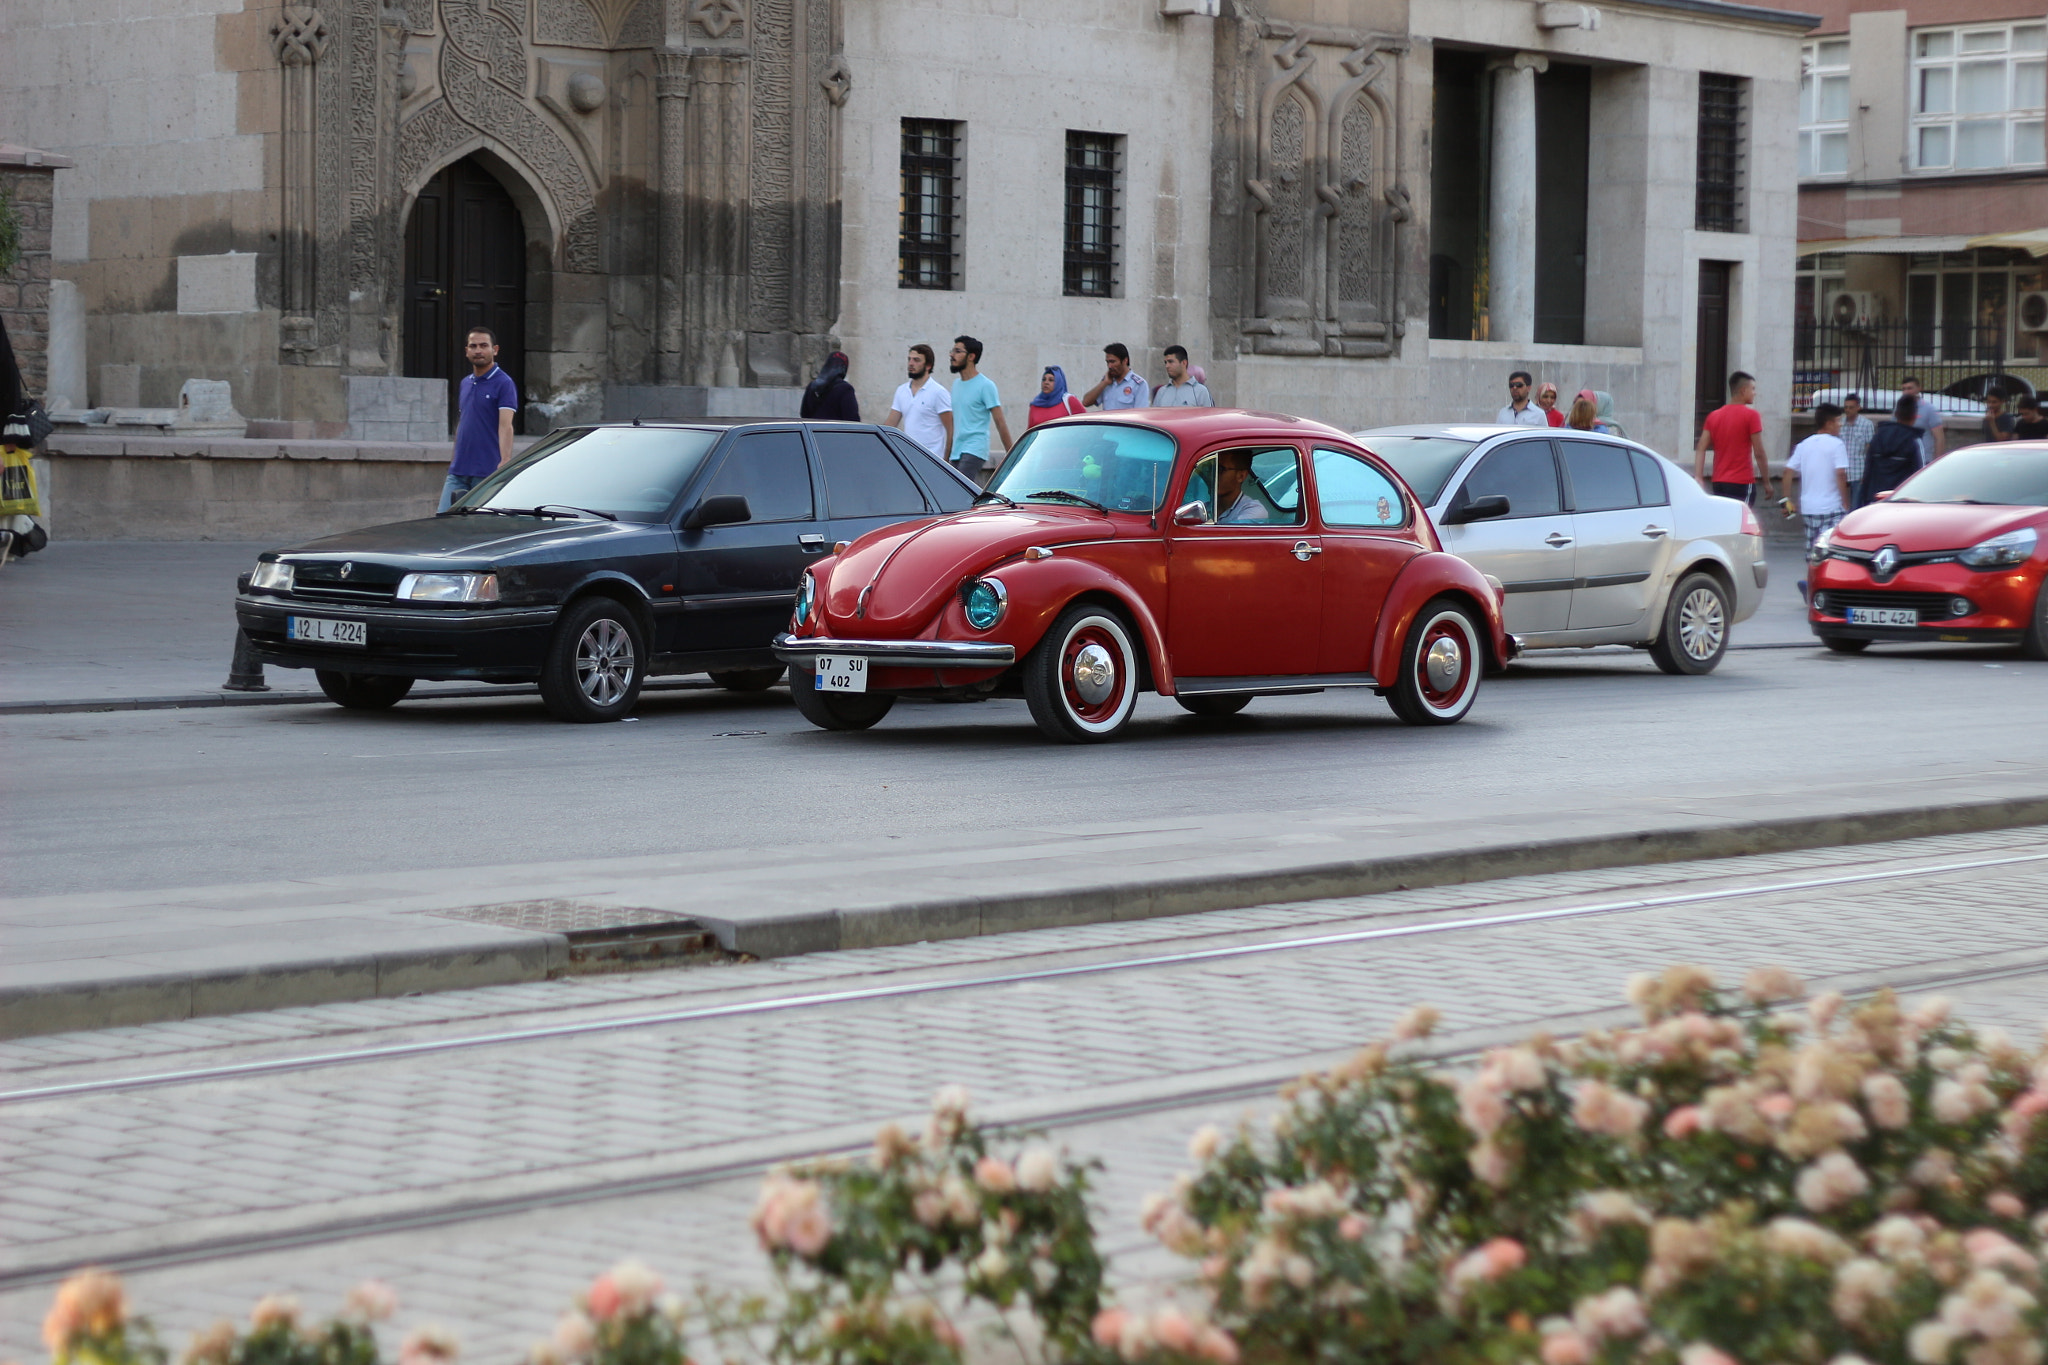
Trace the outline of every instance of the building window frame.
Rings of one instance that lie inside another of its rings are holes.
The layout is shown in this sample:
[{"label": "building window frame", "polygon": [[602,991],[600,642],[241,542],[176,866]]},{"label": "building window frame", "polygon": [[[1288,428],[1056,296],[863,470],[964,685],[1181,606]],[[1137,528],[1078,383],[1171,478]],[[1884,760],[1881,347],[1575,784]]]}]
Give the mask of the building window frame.
[{"label": "building window frame", "polygon": [[1906,274],[1907,355],[1910,359],[2009,363],[2028,348],[2028,335],[2017,328],[2017,304],[2021,295],[2048,287],[2048,272],[2025,252],[2002,249],[1979,249],[1974,251],[1914,255],[1908,259]]},{"label": "building window frame", "polygon": [[1911,164],[1915,175],[1970,174],[2048,166],[2044,150],[2044,126],[2048,126],[2048,23],[2032,19],[1998,24],[1969,24],[1913,29],[1909,35],[1908,105],[1911,127],[1909,137]]},{"label": "building window frame", "polygon": [[902,118],[900,128],[899,288],[953,291],[962,288],[963,199],[962,180],[964,125],[951,119]]},{"label": "building window frame", "polygon": [[1121,191],[1125,138],[1117,134],[1068,129],[1065,136],[1063,223],[1063,295],[1070,297],[1110,298],[1120,296]]},{"label": "building window frame", "polygon": [[1821,39],[1803,44],[1798,145],[1800,179],[1840,179],[1848,175],[1848,134],[1851,103],[1850,78],[1850,40],[1845,36]]},{"label": "building window frame", "polygon": [[1695,216],[1695,227],[1702,231],[1738,233],[1745,231],[1746,139],[1750,81],[1741,77],[1704,71],[1699,74]]}]

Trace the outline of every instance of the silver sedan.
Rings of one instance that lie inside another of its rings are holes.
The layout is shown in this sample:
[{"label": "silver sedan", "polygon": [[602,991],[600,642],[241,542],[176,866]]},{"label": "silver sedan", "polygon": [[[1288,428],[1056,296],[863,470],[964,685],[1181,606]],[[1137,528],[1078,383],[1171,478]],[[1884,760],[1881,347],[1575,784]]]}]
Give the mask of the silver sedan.
[{"label": "silver sedan", "polygon": [[1446,548],[1504,584],[1506,625],[1529,649],[1625,644],[1645,649],[1666,673],[1699,674],[1713,670],[1726,650],[1730,627],[1757,611],[1768,576],[1761,529],[1751,510],[1736,500],[1709,495],[1678,466],[1635,442],[1576,430],[1488,426],[1399,426],[1356,432],[1354,438],[1397,469],[1424,504]]}]

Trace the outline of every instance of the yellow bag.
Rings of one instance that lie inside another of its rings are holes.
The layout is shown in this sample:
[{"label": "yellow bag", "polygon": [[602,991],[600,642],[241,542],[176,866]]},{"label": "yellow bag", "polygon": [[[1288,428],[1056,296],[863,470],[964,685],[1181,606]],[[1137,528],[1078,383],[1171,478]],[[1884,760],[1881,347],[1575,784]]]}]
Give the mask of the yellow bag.
[{"label": "yellow bag", "polygon": [[0,444],[0,516],[23,515],[37,517],[42,515],[34,472],[30,462],[31,451],[8,444]]}]

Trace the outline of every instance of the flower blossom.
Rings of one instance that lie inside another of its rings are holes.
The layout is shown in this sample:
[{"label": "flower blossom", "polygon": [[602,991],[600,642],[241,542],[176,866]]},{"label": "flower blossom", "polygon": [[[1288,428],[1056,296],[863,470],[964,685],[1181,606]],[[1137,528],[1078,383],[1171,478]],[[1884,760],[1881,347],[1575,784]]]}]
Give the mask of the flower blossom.
[{"label": "flower blossom", "polygon": [[1939,1080],[1933,1088],[1930,1099],[1931,1107],[1936,1117],[1943,1123],[1954,1125],[1966,1123],[1975,1116],[1995,1108],[1997,1104],[1996,1095],[1981,1081],[1958,1077]]},{"label": "flower blossom", "polygon": [[275,1326],[289,1329],[296,1326],[300,1311],[299,1301],[293,1295],[271,1294],[260,1299],[251,1309],[250,1320],[253,1329],[260,1330]]},{"label": "flower blossom", "polygon": [[596,1328],[590,1317],[578,1310],[562,1314],[554,1327],[550,1344],[559,1357],[569,1362],[583,1359],[595,1351],[597,1343]]},{"label": "flower blossom", "polygon": [[1699,1106],[1688,1104],[1674,1109],[1665,1118],[1662,1129],[1666,1137],[1675,1140],[1682,1140],[1698,1132],[1702,1122],[1702,1112]]},{"label": "flower blossom", "polygon": [[1864,1078],[1861,1089],[1872,1119],[1879,1127],[1891,1130],[1904,1129],[1910,1121],[1911,1111],[1910,1096],[1903,1083],[1894,1075],[1884,1072],[1873,1072]]},{"label": "flower blossom", "polygon": [[949,1145],[965,1126],[971,1101],[969,1093],[965,1087],[956,1084],[943,1087],[935,1093],[924,1136],[926,1148],[936,1151]]},{"label": "flower blossom", "polygon": [[753,1226],[764,1249],[772,1250],[785,1247],[808,1259],[819,1254],[830,1239],[832,1226],[820,1186],[814,1181],[773,1174],[765,1181],[753,1219]]},{"label": "flower blossom", "polygon": [[1680,1365],[1738,1365],[1734,1358],[1707,1343],[1695,1342],[1683,1347],[1679,1353]]},{"label": "flower blossom", "polygon": [[876,1133],[873,1150],[873,1163],[878,1170],[887,1170],[903,1157],[915,1150],[914,1142],[899,1125],[892,1122],[883,1125]]},{"label": "flower blossom", "polygon": [[1597,1080],[1587,1080],[1578,1085],[1574,1099],[1573,1120],[1582,1130],[1617,1138],[1628,1138],[1639,1132],[1651,1109],[1647,1103]]},{"label": "flower blossom", "polygon": [[1847,1153],[1833,1152],[1802,1170],[1796,1181],[1795,1192],[1802,1206],[1816,1212],[1825,1212],[1864,1194],[1869,1188],[1868,1176]]},{"label": "flower blossom", "polygon": [[1947,997],[1936,996],[1919,1003],[1909,1017],[1914,1026],[1923,1031],[1929,1031],[1940,1027],[1948,1021],[1952,1008],[1952,1003]]},{"label": "flower blossom", "polygon": [[1433,1032],[1441,1021],[1441,1012],[1427,1005],[1418,1005],[1406,1012],[1395,1025],[1392,1036],[1398,1040],[1407,1041],[1427,1037]]},{"label": "flower blossom", "polygon": [[211,1326],[195,1334],[180,1360],[180,1365],[228,1365],[233,1358],[238,1341],[238,1333],[233,1323],[224,1319],[215,1321]]},{"label": "flower blossom", "polygon": [[1477,1179],[1496,1189],[1505,1188],[1512,1174],[1512,1163],[1508,1154],[1501,1146],[1490,1141],[1485,1141],[1472,1148],[1468,1154],[1468,1162]]},{"label": "flower blossom", "polygon": [[2019,1219],[2024,1217],[2026,1210],[2023,1201],[2011,1191],[1999,1190],[1990,1194],[1985,1200],[1987,1210],[1996,1216],[2008,1219]]},{"label": "flower blossom", "polygon": [[1832,1265],[1849,1258],[1852,1253],[1848,1244],[1835,1234],[1807,1220],[1781,1216],[1768,1224],[1764,1231],[1765,1244],[1773,1253],[1790,1258],[1805,1259]]},{"label": "flower blossom", "polygon": [[1222,1146],[1224,1134],[1213,1123],[1199,1128],[1189,1139],[1188,1152],[1191,1159],[1198,1163],[1206,1163],[1213,1159]]},{"label": "flower blossom", "polygon": [[1857,1257],[1837,1266],[1830,1303],[1836,1318],[1846,1326],[1857,1327],[1865,1322],[1873,1309],[1887,1302],[1895,1291],[1896,1277],[1892,1269],[1876,1259]]},{"label": "flower blossom", "polygon": [[455,1360],[459,1352],[459,1343],[452,1333],[443,1328],[431,1325],[415,1329],[402,1340],[398,1365],[446,1365]]},{"label": "flower blossom", "polygon": [[1589,1365],[1593,1354],[1592,1345],[1583,1334],[1569,1326],[1545,1333],[1542,1339],[1540,1350],[1540,1358],[1544,1365]]},{"label": "flower blossom", "polygon": [[351,1289],[344,1302],[344,1313],[364,1323],[387,1321],[395,1314],[398,1304],[397,1292],[387,1283],[372,1278],[359,1283]]},{"label": "flower blossom", "polygon": [[1797,998],[1805,992],[1804,982],[1795,974],[1780,965],[1755,967],[1746,975],[1743,988],[1744,994],[1755,1004],[1764,1005]]},{"label": "flower blossom", "polygon": [[974,1167],[974,1176],[976,1183],[986,1190],[999,1194],[1012,1192],[1016,1186],[1015,1172],[1008,1162],[994,1155],[988,1155],[981,1158]]},{"label": "flower blossom", "polygon": [[125,1289],[117,1276],[105,1271],[89,1268],[74,1274],[62,1284],[44,1321],[42,1329],[44,1342],[53,1355],[64,1353],[71,1342],[81,1336],[102,1336],[122,1328],[127,1321],[128,1307]]},{"label": "flower blossom", "polygon": [[1572,1317],[1573,1326],[1584,1336],[1597,1341],[1638,1335],[1646,1329],[1648,1322],[1641,1300],[1632,1288],[1621,1286],[1581,1300],[1574,1309]]},{"label": "flower blossom", "polygon": [[1991,1229],[1980,1228],[1967,1233],[1963,1239],[1963,1247],[1973,1266],[1982,1269],[2010,1269],[2028,1277],[2035,1276],[2039,1267],[2036,1258],[2003,1234]]},{"label": "flower blossom", "polygon": [[1054,1188],[1058,1180],[1058,1160],[1052,1149],[1044,1144],[1038,1144],[1026,1149],[1019,1159],[1015,1170],[1018,1188],[1030,1193],[1045,1193]]}]

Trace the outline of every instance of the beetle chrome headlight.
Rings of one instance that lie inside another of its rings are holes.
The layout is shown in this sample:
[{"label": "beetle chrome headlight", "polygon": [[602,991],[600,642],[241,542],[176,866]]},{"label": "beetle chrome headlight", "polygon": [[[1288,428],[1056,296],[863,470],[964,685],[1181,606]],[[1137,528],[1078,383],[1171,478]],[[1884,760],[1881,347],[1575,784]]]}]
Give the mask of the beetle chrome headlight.
[{"label": "beetle chrome headlight", "polygon": [[793,622],[799,628],[809,620],[815,604],[816,588],[816,581],[813,575],[807,572],[801,576],[794,609]]},{"label": "beetle chrome headlight", "polygon": [[1991,568],[2023,563],[2034,554],[2038,539],[2036,531],[2031,528],[2021,528],[1986,540],[1959,553],[1957,557],[1963,563],[1973,568]]},{"label": "beetle chrome headlight", "polygon": [[292,565],[277,561],[259,561],[250,577],[250,588],[288,593],[294,589],[295,571]]},{"label": "beetle chrome headlight", "polygon": [[412,573],[401,578],[396,595],[399,600],[453,603],[494,602],[500,599],[498,581],[494,573]]},{"label": "beetle chrome headlight", "polygon": [[1007,592],[1001,581],[992,577],[971,582],[963,589],[962,596],[965,615],[969,625],[977,630],[985,631],[992,628],[1002,619],[1007,607]]}]

